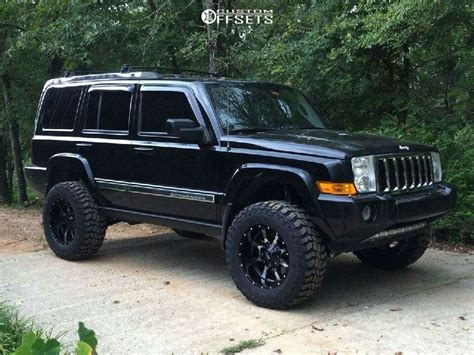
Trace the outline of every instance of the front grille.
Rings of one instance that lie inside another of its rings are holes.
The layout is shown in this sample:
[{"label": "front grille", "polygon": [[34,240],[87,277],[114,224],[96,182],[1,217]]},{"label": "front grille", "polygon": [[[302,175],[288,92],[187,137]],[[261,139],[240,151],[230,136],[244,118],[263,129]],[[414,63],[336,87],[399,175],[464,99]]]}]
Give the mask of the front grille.
[{"label": "front grille", "polygon": [[433,173],[431,157],[430,153],[419,153],[419,154],[376,157],[377,179],[379,192],[390,193],[388,192],[407,191],[433,185]]}]

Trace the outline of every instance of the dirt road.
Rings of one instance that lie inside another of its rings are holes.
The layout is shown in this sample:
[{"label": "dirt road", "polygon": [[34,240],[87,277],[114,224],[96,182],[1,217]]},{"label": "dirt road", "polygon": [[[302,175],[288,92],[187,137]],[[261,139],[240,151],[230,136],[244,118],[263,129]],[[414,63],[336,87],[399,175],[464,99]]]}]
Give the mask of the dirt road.
[{"label": "dirt road", "polygon": [[[196,241],[179,237],[167,230],[145,225],[133,226],[122,224],[111,227],[99,256],[89,261],[72,263],[57,258],[44,246],[38,210],[16,211],[0,209],[0,299],[16,303],[25,315],[34,316],[47,327],[52,326],[58,331],[74,330],[80,320],[97,332],[99,340],[99,354],[140,354],[196,352],[215,352],[244,340],[262,339],[266,344],[250,352],[261,353],[325,353],[334,349],[340,354],[362,352],[393,354],[397,351],[447,354],[474,353],[474,255],[430,249],[420,261],[408,269],[397,272],[386,272],[370,269],[362,265],[351,255],[342,255],[331,261],[325,284],[310,303],[285,311],[274,311],[255,307],[244,299],[234,286],[227,272],[220,246],[212,240]],[[71,331],[65,340],[75,339]]]}]

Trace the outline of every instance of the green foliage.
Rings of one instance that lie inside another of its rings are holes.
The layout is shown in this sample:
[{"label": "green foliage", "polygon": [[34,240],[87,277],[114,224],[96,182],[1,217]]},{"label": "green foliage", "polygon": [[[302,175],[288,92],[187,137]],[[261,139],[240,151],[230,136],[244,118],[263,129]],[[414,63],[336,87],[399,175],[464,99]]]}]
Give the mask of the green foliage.
[{"label": "green foliage", "polygon": [[78,332],[79,338],[81,343],[89,345],[92,349],[95,349],[97,345],[97,339],[94,331],[89,329],[84,326],[83,322],[79,322],[79,327]]},{"label": "green foliage", "polygon": [[21,345],[15,350],[14,355],[59,355],[60,351],[60,342],[56,339],[43,340],[40,336],[31,331],[23,336]]},{"label": "green foliage", "polygon": [[[32,331],[29,331],[23,335],[21,345],[14,351],[13,355],[60,355],[61,345],[57,338],[43,339],[41,335]],[[86,328],[82,322],[79,323],[78,335],[80,340],[76,343],[75,355],[91,355],[95,353],[97,342],[94,331]]]},{"label": "green foliage", "polygon": [[[21,317],[15,308],[4,303],[0,303],[0,355],[5,355],[9,354],[18,355],[59,355],[62,348],[59,340],[61,335],[53,337],[50,332],[46,332],[35,324],[32,320]],[[97,339],[93,330],[86,328],[82,322],[79,322],[78,332],[79,340],[76,345],[75,352],[76,355],[92,355],[96,353]]]},{"label": "green foliage", "polygon": [[244,340],[246,341],[242,341],[235,345],[227,347],[221,350],[220,352],[226,354],[231,354],[238,353],[244,350],[249,349],[253,349],[261,346],[265,344],[263,340]]},{"label": "green foliage", "polygon": [[79,341],[76,346],[76,355],[90,355],[94,354],[94,350],[93,349],[90,345],[85,342],[81,341]]},{"label": "green foliage", "polygon": [[[459,198],[456,210],[436,225],[454,240],[473,240],[473,161],[472,157],[474,96],[474,36],[473,4],[468,1],[342,1],[265,1],[243,0],[218,2],[225,8],[244,9],[261,8],[274,10],[274,23],[270,25],[240,26],[232,25],[204,26],[199,16],[207,3],[202,1],[170,0],[110,4],[106,2],[4,2],[0,4],[0,24],[13,22],[13,26],[0,26],[0,71],[9,73],[12,80],[10,116],[0,111],[0,136],[10,118],[20,123],[23,151],[28,151],[38,98],[45,80],[60,75],[65,68],[116,70],[124,63],[200,69],[205,70],[211,66],[225,75],[286,83],[305,90],[327,117],[331,128],[374,131],[432,145],[441,150],[445,179],[456,187]],[[210,57],[215,58],[210,66]]]}]

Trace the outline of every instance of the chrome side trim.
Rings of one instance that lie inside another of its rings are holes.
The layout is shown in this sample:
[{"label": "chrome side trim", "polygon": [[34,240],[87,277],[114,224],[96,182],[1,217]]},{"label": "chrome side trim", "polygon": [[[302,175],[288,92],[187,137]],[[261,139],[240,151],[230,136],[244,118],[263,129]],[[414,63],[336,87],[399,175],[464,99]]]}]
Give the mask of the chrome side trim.
[{"label": "chrome side trim", "polygon": [[215,203],[215,199],[216,195],[223,195],[223,193],[208,191],[187,189],[167,186],[146,184],[131,182],[120,181],[96,178],[95,180],[98,187],[103,189],[142,194],[164,197],[211,203]]},{"label": "chrome side trim", "polygon": [[[76,136],[64,136],[42,135],[35,135],[32,140],[51,141],[85,142],[101,144],[102,143],[104,144],[108,143],[125,145],[142,146],[148,146],[170,148],[187,149],[191,149],[196,150],[200,149],[199,145],[191,143],[187,143],[168,141],[164,142],[145,140],[139,140],[123,139],[111,138]],[[100,134],[107,134],[113,136],[110,132],[93,131],[87,133]],[[121,134],[115,134],[115,136],[124,136],[129,133]]]}]

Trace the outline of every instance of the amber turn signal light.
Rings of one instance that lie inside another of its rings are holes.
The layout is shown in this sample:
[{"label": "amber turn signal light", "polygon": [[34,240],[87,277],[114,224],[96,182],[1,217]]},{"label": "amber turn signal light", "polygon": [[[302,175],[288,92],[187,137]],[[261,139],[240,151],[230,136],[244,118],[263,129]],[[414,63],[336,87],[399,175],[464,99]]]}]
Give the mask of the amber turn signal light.
[{"label": "amber turn signal light", "polygon": [[340,183],[324,181],[317,181],[317,185],[321,193],[337,195],[353,195],[357,194],[357,193],[356,189],[353,183]]}]

